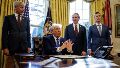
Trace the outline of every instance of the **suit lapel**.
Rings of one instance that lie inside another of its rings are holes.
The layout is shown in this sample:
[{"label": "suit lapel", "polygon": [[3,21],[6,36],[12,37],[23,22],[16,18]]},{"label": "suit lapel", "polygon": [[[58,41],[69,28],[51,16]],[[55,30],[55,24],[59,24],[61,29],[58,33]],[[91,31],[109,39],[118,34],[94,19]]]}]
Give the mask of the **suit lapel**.
[{"label": "suit lapel", "polygon": [[11,19],[13,19],[10,21],[14,21],[17,25],[17,20],[15,16],[15,14],[13,14]]},{"label": "suit lapel", "polygon": [[64,39],[62,38],[60,38],[60,46],[64,43]]},{"label": "suit lapel", "polygon": [[17,24],[17,18],[16,20],[15,14],[12,15],[13,19],[12,17],[13,20],[11,21],[15,21]]},{"label": "suit lapel", "polygon": [[74,28],[72,23],[71,26],[71,28],[70,28],[72,32],[74,32]]},{"label": "suit lapel", "polygon": [[56,43],[54,38],[52,34],[51,39],[51,41],[54,46],[56,46]]},{"label": "suit lapel", "polygon": [[25,17],[23,16],[22,15],[21,24],[23,25],[25,21]]},{"label": "suit lapel", "polygon": [[81,25],[79,23],[79,34],[81,31]]},{"label": "suit lapel", "polygon": [[70,25],[70,30],[71,34],[74,34],[70,36],[74,36],[75,34],[73,24]]},{"label": "suit lapel", "polygon": [[104,29],[105,29],[103,25],[102,26],[101,37],[103,35]]},{"label": "suit lapel", "polygon": [[15,16],[15,14],[13,14],[10,19],[13,19],[11,21],[13,22],[13,26],[14,24],[18,29],[18,24],[17,20]]}]

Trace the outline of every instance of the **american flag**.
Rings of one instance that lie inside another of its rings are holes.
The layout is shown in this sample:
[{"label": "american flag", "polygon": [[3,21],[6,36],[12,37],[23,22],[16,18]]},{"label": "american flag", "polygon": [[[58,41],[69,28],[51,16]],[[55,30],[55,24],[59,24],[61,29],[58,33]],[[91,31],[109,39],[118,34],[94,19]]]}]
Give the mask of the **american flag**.
[{"label": "american flag", "polygon": [[51,12],[51,8],[49,6],[48,9],[46,19],[44,25],[45,26],[49,28],[51,25],[52,27],[52,19]]},{"label": "american flag", "polygon": [[112,22],[111,13],[110,0],[106,0],[105,2],[104,15],[104,24],[110,28],[108,29],[112,29]]},{"label": "american flag", "polygon": [[25,7],[24,16],[28,18],[29,18],[29,1],[27,0]]}]

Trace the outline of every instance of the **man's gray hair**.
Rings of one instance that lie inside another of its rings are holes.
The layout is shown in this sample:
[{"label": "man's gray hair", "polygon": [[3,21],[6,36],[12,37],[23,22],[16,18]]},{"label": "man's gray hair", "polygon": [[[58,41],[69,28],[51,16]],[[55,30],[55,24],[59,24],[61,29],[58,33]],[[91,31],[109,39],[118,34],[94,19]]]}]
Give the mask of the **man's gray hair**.
[{"label": "man's gray hair", "polygon": [[50,26],[50,31],[51,31],[56,28],[60,28],[61,30],[62,26],[61,24],[52,24],[51,28]]},{"label": "man's gray hair", "polygon": [[74,14],[78,15],[78,18],[80,18],[80,17],[79,13],[75,13],[72,15],[76,15]]},{"label": "man's gray hair", "polygon": [[21,5],[24,5],[24,3],[20,1],[15,1],[14,4],[14,8],[15,8]]}]

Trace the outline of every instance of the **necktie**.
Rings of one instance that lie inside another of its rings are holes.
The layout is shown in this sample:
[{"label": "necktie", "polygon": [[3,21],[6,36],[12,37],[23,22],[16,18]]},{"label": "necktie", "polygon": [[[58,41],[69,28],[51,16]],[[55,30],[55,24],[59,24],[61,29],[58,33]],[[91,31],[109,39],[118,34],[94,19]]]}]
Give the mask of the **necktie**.
[{"label": "necktie", "polygon": [[56,42],[56,47],[59,47],[59,39],[57,37]]},{"label": "necktie", "polygon": [[77,24],[76,26],[75,24],[75,33],[78,34]]},{"label": "necktie", "polygon": [[20,19],[20,13],[18,16],[18,22],[20,25],[21,20]]},{"label": "necktie", "polygon": [[98,25],[98,30],[101,37],[102,28],[101,30],[101,25]]}]

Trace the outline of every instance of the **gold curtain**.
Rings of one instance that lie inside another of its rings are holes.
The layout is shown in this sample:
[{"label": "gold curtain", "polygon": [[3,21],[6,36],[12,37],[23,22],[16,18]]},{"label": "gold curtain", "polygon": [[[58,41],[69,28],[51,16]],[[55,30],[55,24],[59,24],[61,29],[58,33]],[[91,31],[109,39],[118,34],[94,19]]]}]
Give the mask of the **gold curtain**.
[{"label": "gold curtain", "polygon": [[[2,54],[1,48],[2,44],[1,43],[2,29],[3,21],[4,20],[4,16],[9,15],[14,13],[14,9],[13,4],[14,1],[20,1],[25,3],[27,0],[0,0],[0,60],[1,58],[0,63],[0,68],[3,68],[3,53]],[[4,57],[5,61],[4,59],[4,62],[6,62],[6,57]]]},{"label": "gold curtain", "polygon": [[67,24],[68,26],[69,14],[69,2],[66,0],[50,0],[50,4],[51,10],[52,19],[53,23],[57,23],[62,24],[62,37],[64,35],[64,31]]},{"label": "gold curtain", "polygon": [[105,0],[95,0],[94,2],[90,2],[90,20],[91,24],[94,24],[95,23],[94,18],[95,11],[96,12],[100,12],[102,16],[102,23],[103,21],[103,17],[104,11],[103,11],[105,3]]}]

